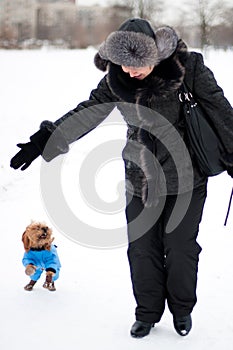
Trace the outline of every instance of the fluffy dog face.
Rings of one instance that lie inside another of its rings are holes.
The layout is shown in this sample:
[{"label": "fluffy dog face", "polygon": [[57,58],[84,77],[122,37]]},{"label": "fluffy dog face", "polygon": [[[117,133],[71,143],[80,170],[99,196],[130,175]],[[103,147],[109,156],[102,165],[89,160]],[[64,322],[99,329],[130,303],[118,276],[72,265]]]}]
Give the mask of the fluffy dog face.
[{"label": "fluffy dog face", "polygon": [[27,226],[25,231],[22,236],[22,240],[24,245],[25,252],[30,250],[30,248],[39,249],[45,249],[50,250],[52,241],[55,239],[53,238],[52,237],[52,230],[46,225],[47,224],[34,222]]}]

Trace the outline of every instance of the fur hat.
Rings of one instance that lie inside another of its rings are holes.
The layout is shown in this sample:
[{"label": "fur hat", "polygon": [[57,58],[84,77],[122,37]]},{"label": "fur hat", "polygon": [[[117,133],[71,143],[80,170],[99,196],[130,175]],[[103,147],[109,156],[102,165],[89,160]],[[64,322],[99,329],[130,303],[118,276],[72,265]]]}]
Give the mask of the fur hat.
[{"label": "fur hat", "polygon": [[94,62],[95,64],[100,70],[105,71],[109,61],[115,64],[133,67],[141,67],[157,65],[164,59],[170,56],[175,51],[178,41],[178,37],[175,31],[170,27],[162,27],[155,31],[152,28],[149,22],[143,19],[137,18],[133,19],[130,19],[124,22],[117,31],[111,33],[101,45],[99,48],[99,52],[95,55]]}]

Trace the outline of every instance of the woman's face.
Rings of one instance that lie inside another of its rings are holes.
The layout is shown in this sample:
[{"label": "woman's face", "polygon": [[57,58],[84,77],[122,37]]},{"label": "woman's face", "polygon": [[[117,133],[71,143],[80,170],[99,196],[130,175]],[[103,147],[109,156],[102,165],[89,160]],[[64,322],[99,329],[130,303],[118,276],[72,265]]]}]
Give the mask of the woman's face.
[{"label": "woman's face", "polygon": [[136,78],[134,79],[142,80],[150,74],[154,68],[154,66],[138,67],[130,67],[121,65],[122,69],[124,72],[129,74],[131,78]]}]

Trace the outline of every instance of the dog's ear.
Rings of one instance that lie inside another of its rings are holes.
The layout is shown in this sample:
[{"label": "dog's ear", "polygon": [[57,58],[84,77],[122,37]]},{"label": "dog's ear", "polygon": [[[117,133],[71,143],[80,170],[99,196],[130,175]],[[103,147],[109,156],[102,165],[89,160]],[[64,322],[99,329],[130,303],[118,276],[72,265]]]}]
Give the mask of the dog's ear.
[{"label": "dog's ear", "polygon": [[30,241],[26,233],[26,231],[25,231],[22,236],[22,240],[24,247],[24,248],[27,253],[30,249]]}]

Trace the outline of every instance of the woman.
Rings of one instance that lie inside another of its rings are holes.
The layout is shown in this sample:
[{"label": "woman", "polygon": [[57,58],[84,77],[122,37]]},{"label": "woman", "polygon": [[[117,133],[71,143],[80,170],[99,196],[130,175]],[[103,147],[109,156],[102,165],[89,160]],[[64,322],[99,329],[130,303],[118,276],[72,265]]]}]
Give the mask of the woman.
[{"label": "woman", "polygon": [[[171,27],[163,27],[154,31],[148,21],[139,18],[126,20],[117,31],[110,34],[101,46],[95,57],[95,63],[98,68],[107,72],[96,89],[91,92],[89,100],[81,103],[73,110],[69,112],[54,123],[47,121],[42,122],[39,131],[30,137],[30,142],[18,145],[21,149],[11,161],[11,167],[25,170],[40,154],[48,162],[59,154],[68,152],[70,143],[78,139],[94,128],[107,117],[115,105],[120,110],[128,126],[127,143],[123,153],[126,175],[126,193],[127,203],[126,212],[129,243],[128,254],[134,295],[136,300],[136,320],[131,329],[131,336],[136,337],[143,337],[148,334],[155,323],[159,322],[163,314],[166,300],[173,316],[174,326],[179,335],[184,336],[188,334],[192,327],[191,313],[196,302],[196,292],[198,259],[201,248],[196,241],[206,195],[207,178],[199,169],[192,154],[192,163],[186,149],[185,129],[181,112],[181,105],[178,96],[183,80],[211,118],[227,151],[223,158],[228,173],[233,176],[233,115],[232,108],[224,96],[222,90],[217,84],[212,72],[204,65],[201,53],[187,52],[187,47]],[[176,216],[171,224],[171,218],[176,208]]]}]

